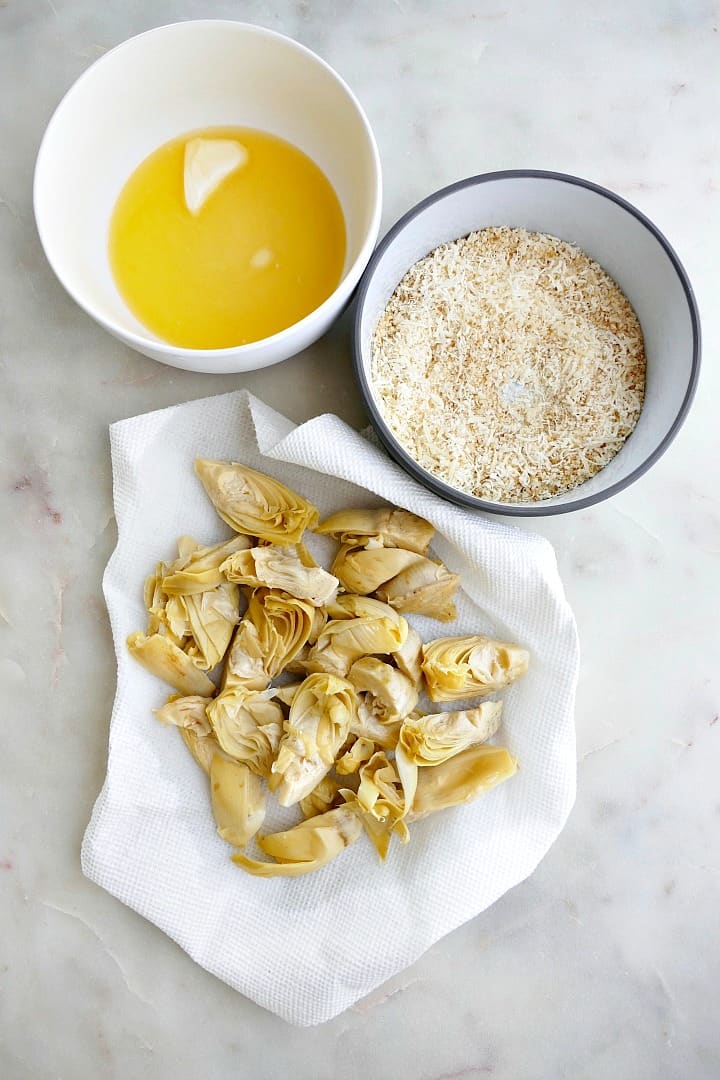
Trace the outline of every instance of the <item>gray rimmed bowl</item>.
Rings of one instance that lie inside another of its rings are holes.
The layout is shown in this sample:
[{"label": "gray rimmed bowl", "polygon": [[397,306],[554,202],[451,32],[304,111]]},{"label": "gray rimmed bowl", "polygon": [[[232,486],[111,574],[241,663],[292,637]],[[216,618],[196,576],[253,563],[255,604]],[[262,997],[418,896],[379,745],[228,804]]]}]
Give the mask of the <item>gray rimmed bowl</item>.
[{"label": "gray rimmed bowl", "polygon": [[[361,392],[375,430],[388,452],[408,473],[438,495],[453,502],[489,512],[528,517],[563,513],[593,505],[619,492],[644,474],[663,454],[679,430],[692,403],[700,368],[700,327],[697,306],[688,277],[678,257],[659,229],[630,203],[598,185],[570,175],[532,170],[517,170],[490,173],[468,178],[432,194],[403,216],[380,243],[363,274],[354,305],[353,360]],[[481,499],[450,486],[419,465],[399,442],[385,420],[371,380],[371,342],[378,320],[395,288],[410,267],[437,246],[488,226],[513,226],[550,234],[579,246],[611,275],[634,306],[644,332],[647,361],[646,397],[637,426],[616,457],[588,481],[563,494],[541,502],[509,503]]]}]

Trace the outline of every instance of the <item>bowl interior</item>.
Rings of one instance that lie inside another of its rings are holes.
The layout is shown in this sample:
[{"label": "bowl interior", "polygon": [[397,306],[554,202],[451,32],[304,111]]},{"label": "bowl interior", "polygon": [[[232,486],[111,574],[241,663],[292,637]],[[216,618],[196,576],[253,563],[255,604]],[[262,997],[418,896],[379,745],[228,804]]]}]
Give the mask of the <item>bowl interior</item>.
[{"label": "bowl interior", "polygon": [[[371,339],[378,320],[396,286],[410,266],[439,245],[484,227],[507,225],[551,234],[578,245],[611,275],[632,303],[643,329],[647,359],[646,399],[636,428],[615,458],[591,479],[568,492],[537,504],[492,503],[494,509],[513,513],[532,512],[529,506],[542,507],[542,513],[597,498],[641,469],[673,433],[694,384],[697,362],[697,331],[694,308],[681,268],[664,241],[641,216],[599,189],[571,179],[550,175],[502,175],[475,178],[457,185],[417,208],[378,249],[361,286],[356,345],[357,360],[376,422],[381,411],[370,378]],[[380,427],[386,443],[390,432]]]},{"label": "bowl interior", "polygon": [[35,210],[38,227],[48,258],[68,291],[91,313],[119,333],[128,332],[152,342],[158,340],[130,314],[116,288],[110,270],[107,247],[109,221],[118,193],[133,170],[148,154],[169,139],[194,129],[218,125],[239,125],[259,128],[292,142],[315,160],[333,185],[343,208],[347,232],[346,275],[359,257],[373,227],[379,184],[373,139],[354,97],[330,68],[296,42],[259,27],[224,21],[199,21],[174,24],[148,32],[119,46],[87,71],[64,98],[50,124],[38,160],[35,182]]}]

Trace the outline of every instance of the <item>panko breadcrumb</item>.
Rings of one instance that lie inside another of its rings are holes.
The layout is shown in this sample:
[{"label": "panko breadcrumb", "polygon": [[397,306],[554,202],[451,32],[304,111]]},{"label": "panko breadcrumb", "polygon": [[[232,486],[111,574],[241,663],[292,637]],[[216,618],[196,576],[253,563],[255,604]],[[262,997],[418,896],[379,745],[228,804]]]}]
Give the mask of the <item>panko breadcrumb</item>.
[{"label": "panko breadcrumb", "polygon": [[537,501],[559,495],[590,479],[616,455],[638,421],[643,402],[646,365],[642,330],[630,302],[607,273],[576,246],[548,235],[510,227],[491,227],[439,247],[411,267],[394,292],[376,328],[372,345],[372,382],[383,415],[394,435],[420,465],[453,487],[482,498],[511,503]]}]

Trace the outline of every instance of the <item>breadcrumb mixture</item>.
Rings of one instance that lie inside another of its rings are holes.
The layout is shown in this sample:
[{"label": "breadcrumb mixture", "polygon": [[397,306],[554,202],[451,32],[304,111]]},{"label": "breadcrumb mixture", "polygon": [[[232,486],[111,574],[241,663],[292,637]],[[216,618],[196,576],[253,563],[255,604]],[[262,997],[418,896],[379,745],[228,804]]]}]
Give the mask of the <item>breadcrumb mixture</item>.
[{"label": "breadcrumb mixture", "polygon": [[415,264],[397,286],[376,328],[372,346],[372,380],[384,418],[399,441],[420,465],[455,488],[490,500],[518,503],[547,499],[567,491],[591,478],[617,454],[638,420],[644,397],[646,364],[641,326],[629,301],[606,272],[577,247],[554,237],[517,228],[491,227],[443,245]]}]

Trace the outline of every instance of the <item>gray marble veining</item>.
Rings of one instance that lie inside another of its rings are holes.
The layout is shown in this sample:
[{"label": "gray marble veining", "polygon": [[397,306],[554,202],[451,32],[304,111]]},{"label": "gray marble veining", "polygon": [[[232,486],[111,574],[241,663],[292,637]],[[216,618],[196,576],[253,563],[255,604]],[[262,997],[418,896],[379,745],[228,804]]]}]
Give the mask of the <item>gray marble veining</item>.
[{"label": "gray marble veining", "polygon": [[[720,317],[717,304],[720,231],[720,12],[705,0],[590,3],[359,1],[354,3],[169,0],[111,5],[85,0],[5,0],[0,6],[0,661],[3,745],[0,798],[0,1075],[7,1078],[174,1077],[409,1078],[712,1080],[720,1074],[720,1038],[715,1010],[720,978],[720,687],[720,495],[717,478]],[[212,377],[176,372],[130,352],[102,332],[64,295],[43,258],[31,216],[32,168],[41,133],[60,96],[87,65],[119,41],[152,25],[198,15],[243,18],[288,32],[324,55],[358,92],[378,136],[385,174],[385,226],[427,192],[467,174],[502,167],[554,168],[589,177],[630,198],[668,233],[693,279],[704,320],[705,363],[695,407],[678,440],[658,465],[630,490],[591,511],[531,524],[554,543],[581,634],[583,665],[578,704],[578,802],[565,832],[531,879],[429,951],[415,966],[327,1026],[297,1031],[256,1007],[198,968],[164,935],[81,878],[79,842],[103,776],[115,663],[99,583],[114,540],[107,434],[109,421],[241,385],[298,421],[329,407],[356,425],[365,421],[350,369],[346,318],[314,349],[276,368],[246,376]]]}]

